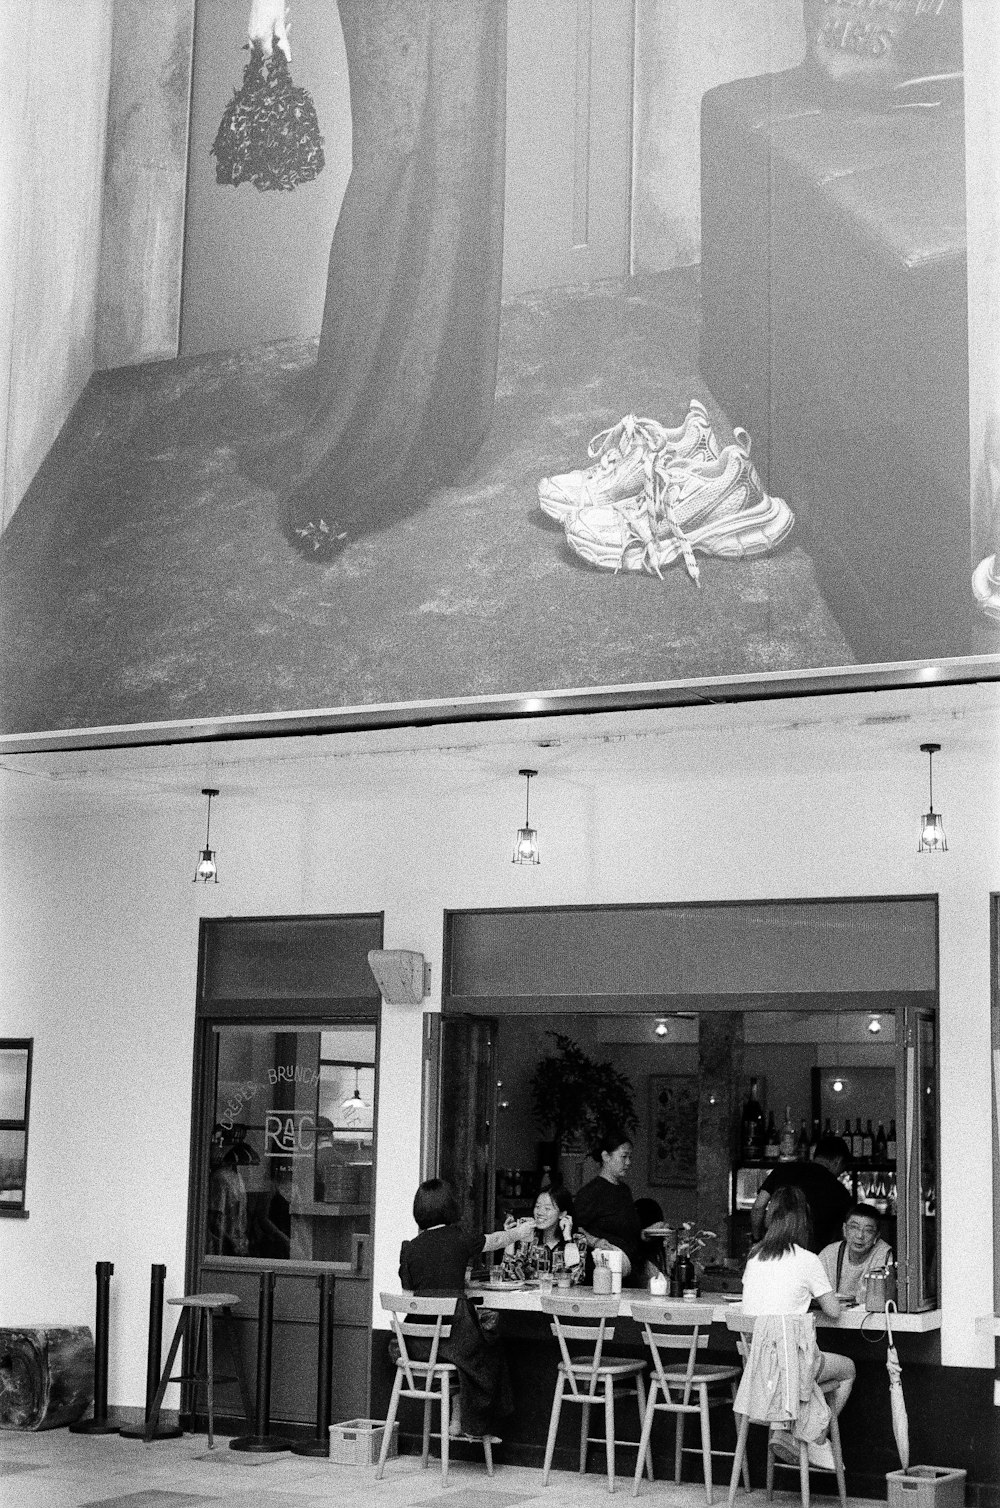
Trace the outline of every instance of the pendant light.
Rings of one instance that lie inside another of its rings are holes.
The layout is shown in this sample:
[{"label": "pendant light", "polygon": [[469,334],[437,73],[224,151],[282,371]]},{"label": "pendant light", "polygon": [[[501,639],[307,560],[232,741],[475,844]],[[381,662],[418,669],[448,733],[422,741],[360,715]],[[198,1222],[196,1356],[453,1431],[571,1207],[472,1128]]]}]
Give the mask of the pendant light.
[{"label": "pendant light", "polygon": [[514,864],[529,864],[536,865],[540,863],[537,838],[537,831],[530,826],[529,808],[530,800],[530,779],[537,774],[537,770],[522,768],[518,773],[526,779],[526,805],[524,826],[517,831],[512,860]]},{"label": "pendant light", "polygon": [[203,788],[201,793],[208,798],[208,804],[205,847],[201,850],[193,882],[218,883],[218,878],[215,851],[210,848],[210,827],[212,798],[220,793],[217,788]]},{"label": "pendant light", "polygon": [[355,1065],[355,1085],[353,1094],[344,1099],[341,1105],[342,1112],[349,1115],[359,1115],[368,1110],[366,1102],[361,1097],[359,1084],[360,1070]]},{"label": "pendant light", "polygon": [[921,818],[920,838],[917,852],[926,853],[938,853],[946,851],[948,847],[941,814],[935,812],[933,806],[933,784],[932,767],[933,755],[940,750],[940,743],[922,743],[920,749],[928,755],[929,773],[929,809]]}]

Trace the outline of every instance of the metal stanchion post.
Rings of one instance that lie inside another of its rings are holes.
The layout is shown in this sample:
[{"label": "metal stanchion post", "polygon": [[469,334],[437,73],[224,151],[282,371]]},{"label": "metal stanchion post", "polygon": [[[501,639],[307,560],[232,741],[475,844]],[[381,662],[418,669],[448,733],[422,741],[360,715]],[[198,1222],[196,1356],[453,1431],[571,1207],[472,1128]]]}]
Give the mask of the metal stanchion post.
[{"label": "metal stanchion post", "polygon": [[118,1433],[119,1425],[109,1422],[107,1412],[109,1325],[109,1300],[110,1280],[115,1268],[111,1262],[97,1262],[96,1267],[96,1303],[94,1381],[94,1404],[92,1417],[69,1425],[70,1432],[85,1434],[101,1434]]},{"label": "metal stanchion post", "polygon": [[253,1452],[276,1452],[290,1449],[291,1442],[287,1439],[270,1435],[270,1386],[273,1313],[273,1294],[276,1273],[272,1271],[261,1272],[258,1317],[257,1373],[254,1433],[250,1436],[239,1437],[230,1441],[230,1450]]},{"label": "metal stanchion post", "polygon": [[[123,1437],[145,1439],[153,1401],[160,1380],[164,1294],[166,1268],[165,1264],[153,1264],[151,1270],[149,1319],[144,1424],[123,1427],[119,1432]],[[178,1438],[184,1433],[180,1427],[158,1424],[151,1438],[156,1439]]]},{"label": "metal stanchion post", "polygon": [[318,1357],[315,1436],[312,1440],[294,1443],[291,1448],[294,1453],[305,1456],[324,1457],[329,1454],[329,1427],[330,1423],[332,1339],[334,1282],[332,1273],[323,1273],[318,1280],[320,1293],[319,1312]]}]

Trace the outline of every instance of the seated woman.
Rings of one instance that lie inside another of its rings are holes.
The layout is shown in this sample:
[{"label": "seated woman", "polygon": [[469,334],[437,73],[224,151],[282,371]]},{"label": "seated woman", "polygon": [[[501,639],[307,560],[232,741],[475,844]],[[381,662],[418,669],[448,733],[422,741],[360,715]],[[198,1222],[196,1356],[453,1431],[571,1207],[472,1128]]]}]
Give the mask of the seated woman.
[{"label": "seated woman", "polygon": [[[452,1413],[449,1434],[481,1436],[494,1433],[498,1422],[514,1410],[509,1375],[499,1339],[484,1333],[475,1309],[465,1296],[465,1277],[468,1264],[478,1255],[503,1248],[512,1239],[528,1241],[534,1232],[534,1220],[526,1219],[507,1229],[484,1235],[481,1231],[469,1234],[459,1223],[459,1206],[451,1186],[440,1178],[420,1183],[413,1202],[413,1217],[419,1231],[417,1237],[401,1244],[399,1275],[402,1287],[418,1296],[457,1296],[450,1336],[441,1343],[439,1356],[457,1366],[459,1381],[459,1400]],[[425,1358],[427,1342],[412,1342],[412,1355]]]},{"label": "seated woman", "polygon": [[532,1280],[542,1273],[556,1275],[568,1272],[572,1283],[582,1283],[584,1266],[578,1250],[572,1241],[573,1201],[568,1191],[562,1186],[541,1191],[536,1198],[533,1214],[533,1231],[529,1241],[509,1244],[500,1268],[502,1277],[512,1281]]},{"label": "seated woman", "polygon": [[[839,1319],[843,1308],[817,1255],[806,1248],[810,1231],[808,1205],[801,1189],[792,1184],[780,1186],[769,1201],[765,1217],[766,1227],[762,1239],[752,1248],[743,1277],[743,1311],[749,1315],[806,1315],[814,1304],[832,1319]],[[827,1398],[832,1413],[839,1415],[851,1392],[856,1374],[855,1362],[845,1356],[820,1351],[816,1383],[821,1384],[834,1380],[839,1384]],[[790,1464],[798,1464],[798,1452],[788,1431],[771,1428],[774,1453]],[[809,1444],[809,1462],[818,1468],[833,1470],[834,1461],[829,1439]]]},{"label": "seated woman", "polygon": [[892,1255],[890,1245],[879,1237],[879,1215],[877,1209],[863,1203],[855,1203],[849,1208],[843,1228],[843,1239],[829,1243],[820,1251],[820,1258],[827,1276],[835,1291],[844,1299],[857,1299],[863,1277],[871,1271],[884,1268]]}]

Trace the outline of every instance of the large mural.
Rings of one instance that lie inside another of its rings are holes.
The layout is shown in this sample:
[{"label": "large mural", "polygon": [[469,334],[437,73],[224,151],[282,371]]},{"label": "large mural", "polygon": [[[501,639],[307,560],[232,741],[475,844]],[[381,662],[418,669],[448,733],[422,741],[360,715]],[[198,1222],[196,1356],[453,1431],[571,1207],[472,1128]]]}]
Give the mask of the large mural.
[{"label": "large mural", "polygon": [[[745,7],[691,0],[340,0],[337,9],[318,0],[168,0],[174,31],[148,108],[133,97],[142,8],[126,2],[114,12],[95,373],[10,515],[0,552],[1,736],[5,747],[297,727],[333,727],[752,695],[996,674],[1000,667],[999,452],[982,330],[991,292],[971,251],[988,218],[989,183],[975,178],[965,99],[988,86],[982,49],[965,77],[961,0],[758,0]],[[167,196],[138,177],[155,141],[185,164],[182,193]],[[155,263],[152,246],[174,245],[175,276]]]}]

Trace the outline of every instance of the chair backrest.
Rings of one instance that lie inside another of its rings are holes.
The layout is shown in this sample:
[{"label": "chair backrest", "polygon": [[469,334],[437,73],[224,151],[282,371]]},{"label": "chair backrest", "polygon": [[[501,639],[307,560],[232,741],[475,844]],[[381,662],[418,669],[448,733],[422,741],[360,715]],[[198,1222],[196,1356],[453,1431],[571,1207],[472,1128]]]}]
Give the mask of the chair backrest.
[{"label": "chair backrest", "polygon": [[631,1305],[632,1317],[643,1327],[643,1338],[650,1351],[655,1375],[665,1395],[669,1398],[669,1387],[665,1377],[663,1352],[678,1351],[686,1353],[685,1370],[686,1382],[694,1376],[698,1352],[707,1348],[709,1340],[708,1329],[685,1313],[682,1306],[674,1306],[657,1302],[633,1301]]},{"label": "chair backrest", "polygon": [[[562,1361],[566,1369],[571,1393],[579,1396],[585,1389],[587,1397],[597,1393],[603,1346],[615,1336],[612,1322],[619,1314],[619,1297],[565,1297],[542,1294],[540,1300],[542,1312],[550,1316],[550,1328],[559,1345]],[[575,1356],[570,1351],[569,1342],[581,1348]]]},{"label": "chair backrest", "polygon": [[725,1315],[725,1322],[728,1330],[737,1334],[737,1348],[744,1363],[749,1355],[749,1349],[756,1317],[745,1313],[740,1308],[730,1308]]},{"label": "chair backrest", "polygon": [[[380,1300],[383,1310],[389,1312],[400,1353],[399,1363],[409,1388],[416,1388],[419,1382],[433,1374],[437,1361],[440,1341],[450,1336],[450,1320],[454,1314],[457,1302],[457,1297],[418,1297],[410,1293],[392,1293],[380,1292]],[[418,1362],[420,1378],[413,1371],[414,1361],[407,1349],[407,1337],[430,1340],[430,1348],[427,1360]]]}]

